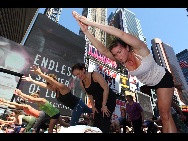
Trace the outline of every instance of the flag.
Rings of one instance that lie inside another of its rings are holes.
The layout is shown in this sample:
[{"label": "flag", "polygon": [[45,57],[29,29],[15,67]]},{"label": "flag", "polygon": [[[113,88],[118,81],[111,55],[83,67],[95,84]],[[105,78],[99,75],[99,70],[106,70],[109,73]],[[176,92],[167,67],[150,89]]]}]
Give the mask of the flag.
[{"label": "flag", "polygon": [[187,67],[188,69],[188,65],[186,61],[182,60],[180,61],[180,65],[182,68]]}]

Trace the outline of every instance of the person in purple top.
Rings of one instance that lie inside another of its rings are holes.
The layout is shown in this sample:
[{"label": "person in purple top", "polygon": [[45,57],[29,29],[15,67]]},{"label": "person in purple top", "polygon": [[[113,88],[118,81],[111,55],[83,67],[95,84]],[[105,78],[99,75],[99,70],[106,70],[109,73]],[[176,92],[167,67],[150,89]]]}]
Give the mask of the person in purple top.
[{"label": "person in purple top", "polygon": [[142,128],[141,130],[142,124],[144,121],[143,110],[139,103],[133,101],[133,97],[131,95],[127,95],[126,98],[128,102],[128,104],[126,104],[126,108],[128,117],[128,121],[131,121],[134,129],[134,133],[142,133]]}]

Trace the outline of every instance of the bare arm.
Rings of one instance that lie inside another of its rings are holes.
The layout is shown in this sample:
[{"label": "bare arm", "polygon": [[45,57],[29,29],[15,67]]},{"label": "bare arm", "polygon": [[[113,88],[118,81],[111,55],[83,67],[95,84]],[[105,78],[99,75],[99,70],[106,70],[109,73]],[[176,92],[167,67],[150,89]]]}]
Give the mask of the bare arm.
[{"label": "bare arm", "polygon": [[74,14],[74,10],[72,13],[74,17],[77,21],[79,25],[83,32],[91,42],[97,49],[98,50],[107,57],[111,59],[112,60],[116,61],[116,60],[113,56],[111,52],[108,50],[107,49],[101,42],[92,35],[88,29],[88,25],[84,24],[80,21],[78,19],[75,13]]},{"label": "bare arm", "polygon": [[10,124],[14,124],[15,123],[15,119],[14,121],[5,121],[0,119],[0,122],[2,122],[2,124],[9,125]]},{"label": "bare arm", "polygon": [[26,101],[31,102],[30,100],[26,98],[21,95],[19,95],[19,97]]},{"label": "bare arm", "polygon": [[91,42],[93,45],[94,47],[95,45],[95,49],[96,47],[98,51],[99,49],[99,53],[100,52],[110,59],[116,61],[117,61],[109,50],[96,38],[91,34],[89,30],[85,31],[84,33]]},{"label": "bare arm", "polygon": [[47,85],[45,83],[33,80],[30,75],[30,73],[28,77],[22,76],[22,80],[25,81],[31,82],[32,83],[40,87],[47,89]]},{"label": "bare arm", "polygon": [[6,103],[1,103],[1,105],[4,105],[9,107],[12,108],[16,109],[17,107],[18,106],[8,104]]},{"label": "bare arm", "polygon": [[66,90],[65,89],[69,91],[69,88],[65,85],[61,83],[58,82],[51,77],[42,73],[39,75],[48,82],[53,85],[60,89]]},{"label": "bare arm", "polygon": [[106,105],[108,98],[109,91],[109,87],[107,83],[103,77],[99,72],[94,72],[93,75],[93,79],[100,84],[100,85],[103,89],[104,90],[103,93],[103,100],[102,105]]},{"label": "bare arm", "polygon": [[[132,46],[133,50],[137,52],[143,56],[147,56],[150,52],[145,43],[140,40],[136,37],[127,33],[124,32],[112,26],[100,24],[89,20],[85,17],[78,14],[77,12],[73,11],[73,15],[76,20],[81,22],[85,24],[86,25],[93,26],[98,28],[106,32],[119,38],[131,46]],[[99,51],[105,49],[98,49],[102,47],[100,46],[95,46]],[[88,37],[88,33],[85,33],[87,37]],[[94,43],[90,40],[92,43],[92,44]],[[105,56],[107,55],[105,54],[104,54]],[[102,51],[101,53],[103,53]]]},{"label": "bare arm", "polygon": [[[42,73],[39,67],[40,66],[36,67],[34,64],[33,67],[34,68],[30,67],[32,70],[30,70],[31,73],[35,73],[35,74],[39,75],[48,82],[61,90],[62,90],[61,93],[64,92],[64,93],[68,93],[70,90],[67,86],[63,84],[58,82],[51,77]],[[48,87],[47,88],[48,90]]]},{"label": "bare arm", "polygon": [[133,49],[140,49],[147,48],[146,44],[142,41],[140,40],[136,37],[130,34],[123,32],[123,31],[112,26],[107,25],[103,25],[95,22],[91,22],[91,26],[97,27],[98,28],[106,32],[119,38],[125,42],[126,43],[133,47]]},{"label": "bare arm", "polygon": [[24,94],[18,89],[16,89],[14,94],[18,96],[20,96],[20,95],[26,98],[32,102],[35,103],[41,103],[43,106],[47,101],[47,100],[43,98],[35,98],[31,96]]},{"label": "bare arm", "polygon": [[3,100],[1,101],[5,103],[3,104],[8,103],[9,105],[20,106],[24,106],[26,105],[15,103],[17,102],[11,102],[4,100],[6,99],[1,99]]}]

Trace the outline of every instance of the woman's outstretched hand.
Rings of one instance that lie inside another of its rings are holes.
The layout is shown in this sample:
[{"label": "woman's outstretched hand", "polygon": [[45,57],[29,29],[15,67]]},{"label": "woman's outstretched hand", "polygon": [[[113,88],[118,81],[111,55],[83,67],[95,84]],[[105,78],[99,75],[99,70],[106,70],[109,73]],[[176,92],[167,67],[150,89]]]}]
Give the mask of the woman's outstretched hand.
[{"label": "woman's outstretched hand", "polygon": [[28,77],[24,76],[23,75],[21,79],[24,81],[32,82],[33,80],[30,75],[30,73]]},{"label": "woman's outstretched hand", "polygon": [[32,72],[30,73],[36,73],[34,74],[40,75],[42,73],[40,67],[39,69],[39,65],[37,68],[34,64],[33,67],[29,67],[32,69],[28,71]]},{"label": "woman's outstretched hand", "polygon": [[22,94],[21,90],[17,89],[15,89],[14,94],[18,96],[20,96]]},{"label": "woman's outstretched hand", "polygon": [[85,17],[81,15],[79,15],[76,11],[72,11],[72,14],[74,18],[75,18],[79,25],[82,31],[85,32],[88,30],[89,20]]}]

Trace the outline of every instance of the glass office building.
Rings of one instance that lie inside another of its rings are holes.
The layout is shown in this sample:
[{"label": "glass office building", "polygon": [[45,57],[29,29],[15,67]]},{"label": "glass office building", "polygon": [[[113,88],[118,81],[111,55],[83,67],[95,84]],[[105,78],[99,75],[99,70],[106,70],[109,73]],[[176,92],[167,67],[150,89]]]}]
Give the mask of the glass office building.
[{"label": "glass office building", "polygon": [[177,58],[183,73],[187,83],[188,85],[188,49],[186,49],[181,52],[177,54],[176,55]]},{"label": "glass office building", "polygon": [[[134,13],[125,8],[117,8],[117,10],[116,11],[111,13],[108,18],[108,24],[117,28],[125,32],[137,37],[138,38],[142,41],[147,45],[146,39],[143,35],[141,26],[140,22],[141,21],[136,18]],[[107,39],[107,47],[108,45],[111,41],[112,40],[113,40],[112,36],[110,41],[109,36],[108,34]]]}]

